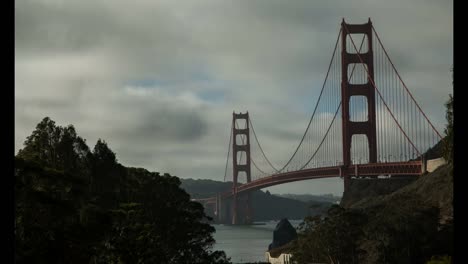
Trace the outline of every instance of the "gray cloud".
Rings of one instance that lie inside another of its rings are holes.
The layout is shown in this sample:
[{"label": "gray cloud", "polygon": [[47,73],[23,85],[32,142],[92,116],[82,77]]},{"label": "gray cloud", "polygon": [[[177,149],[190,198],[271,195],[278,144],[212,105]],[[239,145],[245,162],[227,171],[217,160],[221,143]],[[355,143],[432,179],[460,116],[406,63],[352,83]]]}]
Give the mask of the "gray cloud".
[{"label": "gray cloud", "polygon": [[[73,124],[92,148],[97,138],[104,138],[117,153],[122,164],[169,172],[182,177],[222,179],[232,111],[249,111],[255,123],[255,128],[265,150],[277,166],[283,165],[298,143],[313,110],[343,17],[350,23],[365,23],[370,16],[394,63],[417,100],[441,131],[445,122],[443,105],[452,89],[450,70],[453,63],[453,1],[344,1],[334,2],[296,1],[142,1],[108,1],[17,0],[15,4],[15,151],[21,148],[24,140],[44,116],[49,116],[61,125]],[[342,192],[340,181],[322,181],[308,181],[302,184],[289,184],[273,190],[288,192]],[[151,84],[139,85],[146,81]]]}]

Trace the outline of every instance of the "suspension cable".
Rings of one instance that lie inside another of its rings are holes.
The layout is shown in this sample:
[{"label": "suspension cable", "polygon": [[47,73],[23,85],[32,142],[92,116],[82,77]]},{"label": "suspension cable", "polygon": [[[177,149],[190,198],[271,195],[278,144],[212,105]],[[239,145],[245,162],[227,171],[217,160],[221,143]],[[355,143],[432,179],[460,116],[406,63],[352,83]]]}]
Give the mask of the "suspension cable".
[{"label": "suspension cable", "polygon": [[328,69],[320,94],[313,112],[312,117],[311,117],[307,127],[301,140],[293,154],[286,164],[278,171],[281,172],[287,167],[294,157],[298,151],[304,140],[310,126],[315,115],[319,103],[325,87],[326,81],[327,81],[331,66],[337,49],[340,37],[341,31],[343,29],[340,29],[335,46],[334,50]]},{"label": "suspension cable", "polygon": [[336,111],[335,112],[333,119],[329,126],[325,135],[322,139],[319,145],[312,156],[311,157],[304,166],[303,166],[298,170],[301,170],[305,168],[315,156],[318,152],[320,148],[325,140],[333,124],[341,106],[341,101]]},{"label": "suspension cable", "polygon": [[256,169],[257,167],[257,171],[258,169],[261,173],[265,174],[269,174],[265,172],[258,167],[254,161],[252,157],[250,159],[251,163],[255,166]]},{"label": "suspension cable", "polygon": [[251,127],[256,141],[261,151],[261,152],[268,163],[273,169],[274,170],[277,172],[279,172],[272,164],[265,154],[258,139],[256,134],[252,123],[251,118],[249,118],[249,123]]},{"label": "suspension cable", "polygon": [[378,35],[374,27],[372,25],[372,29],[376,36],[378,41],[383,49],[384,52],[391,65],[398,77],[400,81],[401,82],[413,101],[416,105],[425,118],[431,126],[432,128],[437,134],[440,138],[441,139],[443,138],[438,131],[433,125],[432,123],[425,114],[417,102],[414,98],[412,94],[409,90],[404,82],[401,77],[393,63],[389,56]]},{"label": "suspension cable", "polygon": [[227,171],[229,159],[229,155],[231,148],[232,137],[233,133],[233,128],[231,123],[230,137],[228,146],[228,150],[226,162],[224,178],[224,183],[226,180]]},{"label": "suspension cable", "polygon": [[[404,130],[402,128],[389,108],[387,104],[382,97],[379,90],[378,89],[375,84],[373,78],[371,78],[369,71],[367,68],[368,67],[364,67],[368,76],[369,79],[374,88],[378,93],[382,100],[382,101],[386,107],[393,119],[396,123],[400,130],[405,136],[410,143],[412,144],[413,148],[417,151],[419,155],[421,155],[420,151],[417,149],[413,143],[406,134]],[[352,35],[349,35],[350,39],[355,49],[356,51],[357,49],[357,48],[351,36]],[[364,65],[362,58],[359,53],[357,53],[359,59]],[[349,31],[345,24],[343,24],[345,29],[346,30],[348,34],[350,34]]]},{"label": "suspension cable", "polygon": [[[338,113],[341,106],[341,99],[340,102],[336,110],[333,118],[328,128],[326,133],[322,139],[322,140],[312,156],[309,159],[300,169],[301,170],[307,166],[315,156],[318,152],[324,141],[328,135],[329,132],[336,118]],[[354,74],[356,66],[356,64],[354,64],[350,74],[349,80],[350,78],[350,81]],[[360,47],[358,52],[360,52],[362,49],[365,38],[365,36],[364,36],[361,42]]]}]

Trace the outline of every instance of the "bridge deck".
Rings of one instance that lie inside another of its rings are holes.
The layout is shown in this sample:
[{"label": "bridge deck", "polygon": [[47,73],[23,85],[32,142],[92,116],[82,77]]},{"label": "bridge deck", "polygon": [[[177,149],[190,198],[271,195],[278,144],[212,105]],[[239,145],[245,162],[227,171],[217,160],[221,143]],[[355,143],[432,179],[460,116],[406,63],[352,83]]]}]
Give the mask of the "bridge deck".
[{"label": "bridge deck", "polygon": [[[281,184],[298,181],[314,179],[337,177],[342,177],[346,171],[350,177],[367,177],[383,175],[412,175],[419,176],[422,172],[422,164],[420,160],[416,161],[383,163],[357,164],[344,168],[341,166],[337,166],[318,168],[287,172],[276,174],[246,183],[237,187],[237,195]],[[208,197],[210,198],[197,199],[193,199],[197,201],[210,203],[216,201],[216,197]],[[221,193],[221,198],[224,199],[231,197],[235,193],[232,191]]]}]

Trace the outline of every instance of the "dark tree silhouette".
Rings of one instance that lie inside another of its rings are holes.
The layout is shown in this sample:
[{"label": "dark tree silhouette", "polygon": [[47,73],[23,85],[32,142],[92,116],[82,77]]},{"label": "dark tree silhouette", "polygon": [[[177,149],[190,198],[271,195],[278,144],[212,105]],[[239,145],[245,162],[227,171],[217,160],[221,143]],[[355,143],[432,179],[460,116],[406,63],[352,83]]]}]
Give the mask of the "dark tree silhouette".
[{"label": "dark tree silhouette", "polygon": [[83,138],[79,137],[72,125],[65,127],[56,126],[54,121],[46,117],[37,126],[15,158],[15,255],[17,263],[219,263],[229,263],[224,253],[212,250],[214,228],[207,223],[210,219],[206,216],[202,205],[191,201],[189,195],[181,188],[179,178],[167,174],[161,175],[138,168],[127,168],[118,163],[115,153],[110,149],[105,141],[99,139],[91,153]]}]

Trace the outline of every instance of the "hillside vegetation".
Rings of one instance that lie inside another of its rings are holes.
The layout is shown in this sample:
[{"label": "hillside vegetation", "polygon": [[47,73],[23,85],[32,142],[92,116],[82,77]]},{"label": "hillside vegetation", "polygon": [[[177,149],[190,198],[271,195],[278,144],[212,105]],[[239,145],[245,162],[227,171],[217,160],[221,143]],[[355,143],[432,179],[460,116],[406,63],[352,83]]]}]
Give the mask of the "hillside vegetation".
[{"label": "hillside vegetation", "polygon": [[207,223],[209,219],[200,203],[190,201],[190,197],[181,187],[179,178],[166,174],[162,175],[139,168],[128,168],[118,163],[115,155],[104,141],[98,140],[93,150],[89,149],[84,139],[78,136],[73,126],[61,127],[48,118],[44,118],[24,143],[24,147],[15,157],[15,259],[16,263],[139,263],[229,263],[223,251],[212,251],[214,228]]},{"label": "hillside vegetation", "polygon": [[376,196],[371,199],[363,199],[347,208],[336,205],[329,210],[326,217],[312,217],[306,218],[293,251],[294,258],[301,263],[308,261],[342,263],[425,263],[432,257],[436,255],[446,255],[451,256],[453,252],[453,209],[452,205],[453,193],[453,177],[450,166],[443,166],[390,194]]},{"label": "hillside vegetation", "polygon": [[298,200],[306,202],[321,202],[336,203],[340,201],[342,197],[340,196],[335,196],[332,194],[317,195],[307,194],[279,194],[276,196]]}]

